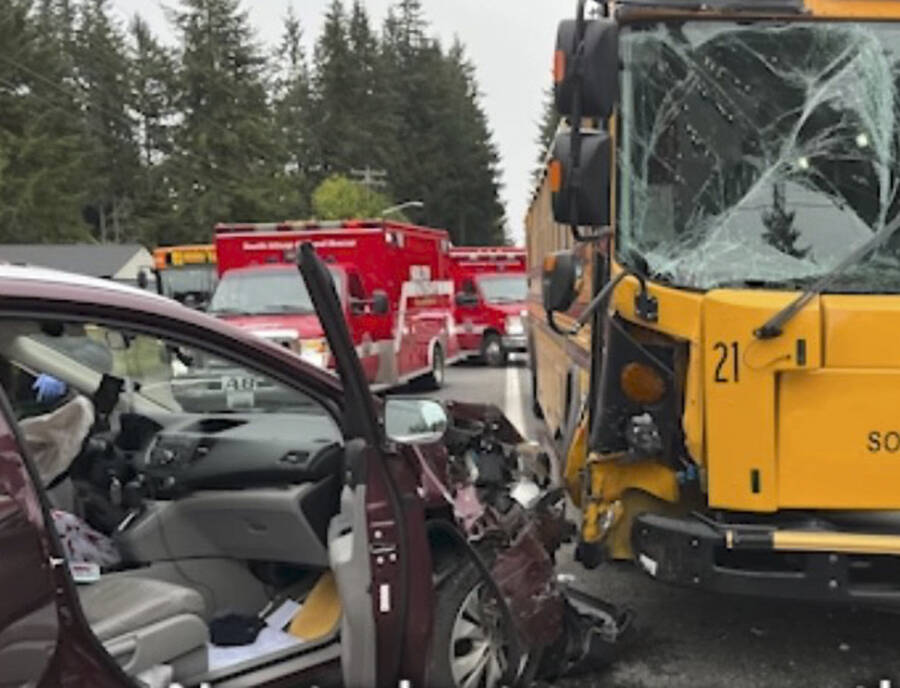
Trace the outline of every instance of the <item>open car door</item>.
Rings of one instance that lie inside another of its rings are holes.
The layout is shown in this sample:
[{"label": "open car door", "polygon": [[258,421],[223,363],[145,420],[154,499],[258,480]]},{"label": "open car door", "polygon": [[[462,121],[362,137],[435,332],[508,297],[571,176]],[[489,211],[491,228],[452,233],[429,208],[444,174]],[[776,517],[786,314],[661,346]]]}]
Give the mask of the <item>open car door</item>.
[{"label": "open car door", "polygon": [[344,388],[345,468],[340,512],[329,525],[329,558],[343,605],[342,630],[342,665],[344,684],[349,688],[398,686],[405,678],[415,685],[423,685],[433,610],[430,557],[422,503],[416,491],[418,482],[405,463],[390,454],[376,407],[354,346],[330,274],[318,256],[308,241],[298,251],[298,265],[324,330]]}]

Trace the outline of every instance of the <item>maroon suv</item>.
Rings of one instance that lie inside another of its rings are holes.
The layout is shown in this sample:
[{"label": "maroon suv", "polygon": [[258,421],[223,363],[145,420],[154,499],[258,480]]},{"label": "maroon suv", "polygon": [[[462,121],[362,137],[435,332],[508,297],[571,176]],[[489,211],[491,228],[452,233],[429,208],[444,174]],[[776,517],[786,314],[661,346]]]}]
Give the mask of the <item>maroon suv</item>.
[{"label": "maroon suv", "polygon": [[602,658],[623,629],[622,615],[556,581],[552,556],[569,533],[559,492],[540,488],[519,435],[494,407],[393,398],[381,402],[368,391],[327,273],[309,245],[297,258],[337,363],[339,378],[307,364],[292,352],[164,298],[107,282],[34,268],[0,265],[0,671],[0,685],[116,685],[208,685],[236,686],[338,684],[349,686],[497,686],[554,676]]}]

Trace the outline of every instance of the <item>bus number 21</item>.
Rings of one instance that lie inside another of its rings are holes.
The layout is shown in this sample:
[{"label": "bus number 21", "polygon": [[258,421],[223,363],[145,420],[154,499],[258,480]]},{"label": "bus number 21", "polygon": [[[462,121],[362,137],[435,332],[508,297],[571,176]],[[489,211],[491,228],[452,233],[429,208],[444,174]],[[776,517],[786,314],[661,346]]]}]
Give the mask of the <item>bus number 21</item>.
[{"label": "bus number 21", "polygon": [[714,382],[719,383],[739,382],[739,345],[737,341],[728,343],[720,341],[714,344],[713,349],[718,353],[718,361],[715,369]]}]

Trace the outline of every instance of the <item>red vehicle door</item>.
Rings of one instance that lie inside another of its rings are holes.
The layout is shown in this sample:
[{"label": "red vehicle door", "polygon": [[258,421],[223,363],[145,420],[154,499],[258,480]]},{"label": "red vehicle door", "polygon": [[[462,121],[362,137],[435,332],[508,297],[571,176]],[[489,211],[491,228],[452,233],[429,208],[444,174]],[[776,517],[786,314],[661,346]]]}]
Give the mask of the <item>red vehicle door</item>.
[{"label": "red vehicle door", "polygon": [[131,684],[98,644],[84,619],[55,534],[48,508],[38,487],[37,476],[25,455],[5,393],[0,389],[0,588],[3,592],[0,596],[0,685],[51,687],[69,685],[123,688]]},{"label": "red vehicle door", "polygon": [[342,632],[342,662],[345,686],[395,686],[406,678],[414,685],[424,685],[433,603],[431,556],[425,526],[424,504],[417,494],[418,479],[404,461],[390,452],[365,375],[329,275],[310,242],[302,244],[297,261],[324,328],[344,388],[346,408],[346,452],[345,485],[341,501],[341,513],[333,521],[329,535],[331,563],[344,604]]}]

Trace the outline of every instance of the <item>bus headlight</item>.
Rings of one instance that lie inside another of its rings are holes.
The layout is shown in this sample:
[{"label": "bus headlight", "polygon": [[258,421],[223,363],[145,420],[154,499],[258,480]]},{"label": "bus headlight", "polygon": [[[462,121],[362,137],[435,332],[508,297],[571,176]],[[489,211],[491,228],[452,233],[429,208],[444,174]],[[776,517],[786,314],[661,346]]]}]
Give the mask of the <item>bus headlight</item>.
[{"label": "bus headlight", "polygon": [[327,340],[323,338],[317,338],[315,339],[305,339],[300,342],[300,355],[302,359],[311,364],[322,368],[326,368],[329,362],[330,352],[328,345]]}]

